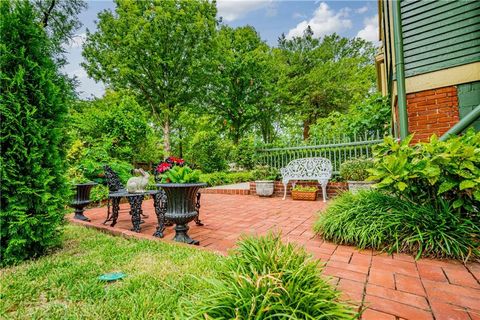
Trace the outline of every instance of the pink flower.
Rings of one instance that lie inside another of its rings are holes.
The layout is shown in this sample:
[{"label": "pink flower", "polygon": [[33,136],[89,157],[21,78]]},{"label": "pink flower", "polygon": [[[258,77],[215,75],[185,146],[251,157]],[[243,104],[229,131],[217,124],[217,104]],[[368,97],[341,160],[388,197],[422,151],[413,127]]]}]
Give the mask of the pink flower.
[{"label": "pink flower", "polygon": [[163,173],[167,171],[172,168],[171,164],[164,162],[162,162],[162,163],[158,165],[156,169],[158,173]]}]

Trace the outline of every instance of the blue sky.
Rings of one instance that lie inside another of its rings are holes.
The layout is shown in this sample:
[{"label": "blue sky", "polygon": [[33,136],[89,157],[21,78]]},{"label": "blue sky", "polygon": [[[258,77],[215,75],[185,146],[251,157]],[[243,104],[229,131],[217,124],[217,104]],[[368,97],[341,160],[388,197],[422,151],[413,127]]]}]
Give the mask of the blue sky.
[{"label": "blue sky", "polygon": [[[265,41],[271,45],[276,45],[279,36],[284,33],[289,37],[300,35],[307,25],[311,26],[316,36],[328,35],[335,32],[346,37],[353,37],[358,36],[371,41],[378,41],[377,1],[373,0],[365,1],[301,1],[261,0],[217,0],[218,14],[223,18],[223,22],[233,27],[248,25],[255,27]],[[80,65],[82,60],[81,51],[81,45],[85,38],[85,33],[87,28],[91,31],[95,31],[95,22],[98,12],[107,9],[114,9],[114,1],[89,1],[87,10],[81,13],[79,17],[83,24],[76,37],[67,47],[67,58],[69,62],[64,71],[71,76],[76,76],[80,84],[77,90],[82,98],[89,98],[93,96],[101,96],[104,91],[104,86],[87,77],[86,73]]]}]

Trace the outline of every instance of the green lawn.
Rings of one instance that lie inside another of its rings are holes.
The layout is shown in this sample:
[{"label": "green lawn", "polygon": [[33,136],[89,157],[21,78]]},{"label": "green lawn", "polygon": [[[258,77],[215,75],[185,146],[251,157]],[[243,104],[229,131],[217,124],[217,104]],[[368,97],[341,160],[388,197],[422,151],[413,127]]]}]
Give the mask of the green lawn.
[{"label": "green lawn", "polygon": [[[221,268],[225,259],[218,255],[193,248],[146,240],[131,240],[107,235],[91,229],[68,225],[65,230],[63,249],[35,261],[27,262],[15,267],[0,270],[0,319],[157,319],[174,318],[182,301],[200,299],[205,292],[204,284],[201,279],[206,276],[214,278]],[[101,274],[120,270],[128,275],[125,279],[111,284],[102,283],[96,278]]]}]

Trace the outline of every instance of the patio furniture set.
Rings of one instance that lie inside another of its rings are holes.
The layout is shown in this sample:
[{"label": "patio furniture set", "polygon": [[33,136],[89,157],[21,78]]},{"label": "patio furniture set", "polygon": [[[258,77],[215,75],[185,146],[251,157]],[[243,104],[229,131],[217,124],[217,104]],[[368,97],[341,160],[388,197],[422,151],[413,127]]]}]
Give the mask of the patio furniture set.
[{"label": "patio furniture set", "polygon": [[[188,228],[187,223],[194,220],[197,225],[202,226],[203,224],[199,218],[200,201],[201,195],[198,191],[205,184],[195,184],[190,192],[187,206],[183,206],[179,201],[179,196],[172,192],[168,187],[174,184],[156,184],[157,190],[146,190],[140,193],[130,193],[121,182],[117,173],[108,166],[104,166],[105,175],[109,191],[109,197],[107,203],[107,217],[104,224],[111,221],[110,226],[115,226],[119,215],[121,198],[126,198],[130,205],[130,212],[133,227],[131,231],[140,232],[141,217],[144,216],[142,209],[142,204],[145,196],[150,196],[153,200],[158,225],[153,236],[162,238],[165,227],[175,224],[176,235],[174,239],[180,242],[184,242],[194,244],[198,244],[198,242],[189,238],[187,232]],[[190,186],[183,185],[183,189]],[[110,201],[112,209],[110,212]]]},{"label": "patio furniture set", "polygon": [[[157,227],[153,236],[163,238],[165,227],[175,224],[175,241],[199,245],[198,241],[191,239],[188,235],[188,223],[193,220],[198,226],[204,225],[199,218],[201,194],[198,190],[207,185],[203,183],[190,183],[186,184],[174,183],[156,183],[157,190],[143,190],[139,192],[129,192],[122,183],[117,173],[108,166],[104,166],[104,170],[109,193],[107,204],[107,218],[103,223],[111,222],[110,226],[114,227],[117,222],[119,215],[121,198],[125,198],[129,201],[131,219],[133,227],[131,231],[140,232],[142,220],[142,216],[146,218],[141,207],[145,196],[153,198],[154,207],[157,218]],[[284,200],[286,195],[288,181],[293,181],[293,185],[300,180],[317,180],[321,186],[323,193],[323,202],[327,201],[326,186],[332,174],[332,166],[329,160],[324,158],[303,158],[291,161],[286,167],[281,169],[282,179],[284,186]],[[83,208],[89,203],[88,199],[80,199],[77,193],[75,218],[89,221],[83,214]],[[160,181],[155,170],[155,182]],[[90,189],[95,184],[89,184]]]}]

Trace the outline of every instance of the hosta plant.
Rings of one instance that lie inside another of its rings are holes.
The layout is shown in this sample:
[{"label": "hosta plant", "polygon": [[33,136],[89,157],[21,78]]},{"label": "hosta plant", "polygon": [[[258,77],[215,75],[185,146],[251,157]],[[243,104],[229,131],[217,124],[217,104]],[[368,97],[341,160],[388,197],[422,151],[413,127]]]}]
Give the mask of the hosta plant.
[{"label": "hosta plant", "polygon": [[459,137],[453,137],[446,141],[439,141],[435,135],[431,137],[429,142],[410,145],[412,135],[399,143],[391,137],[387,137],[384,143],[375,148],[375,167],[369,170],[371,174],[370,179],[378,180],[377,188],[396,194],[415,203],[429,203],[438,206],[443,199],[451,204],[453,208],[478,220],[480,208],[480,134],[471,130]]},{"label": "hosta plant", "polygon": [[192,170],[189,166],[174,166],[162,174],[161,183],[195,183],[199,182],[200,176],[200,171],[196,170]]}]

